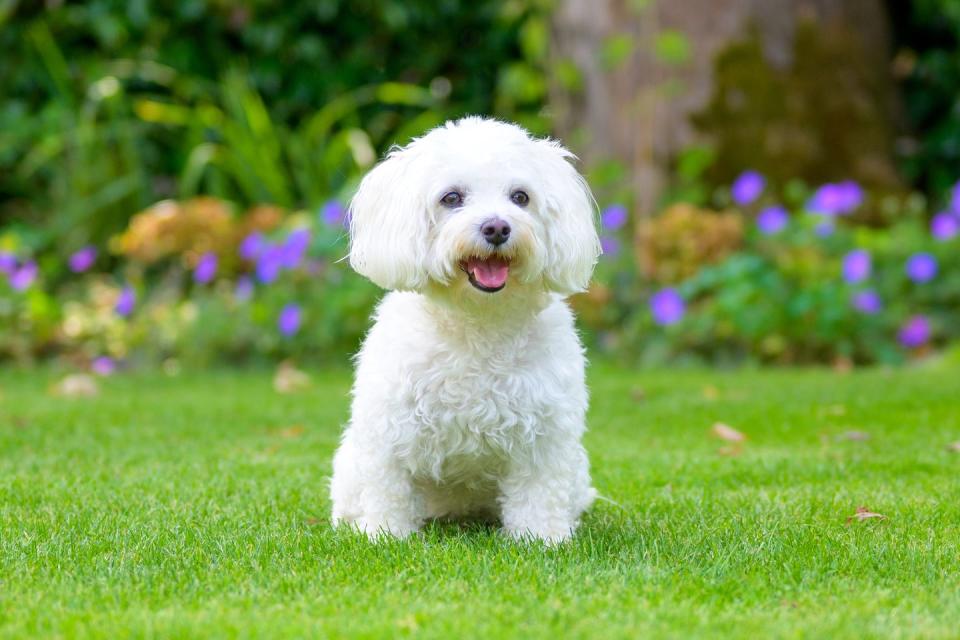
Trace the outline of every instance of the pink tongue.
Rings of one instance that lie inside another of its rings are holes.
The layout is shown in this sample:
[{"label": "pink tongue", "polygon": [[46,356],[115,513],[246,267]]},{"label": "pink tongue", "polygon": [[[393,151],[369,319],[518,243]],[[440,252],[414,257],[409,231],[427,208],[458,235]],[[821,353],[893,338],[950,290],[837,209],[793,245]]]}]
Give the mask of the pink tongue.
[{"label": "pink tongue", "polygon": [[467,269],[478,283],[487,288],[497,288],[503,286],[507,279],[509,270],[509,262],[498,258],[478,259],[480,258],[471,258],[467,263]]}]

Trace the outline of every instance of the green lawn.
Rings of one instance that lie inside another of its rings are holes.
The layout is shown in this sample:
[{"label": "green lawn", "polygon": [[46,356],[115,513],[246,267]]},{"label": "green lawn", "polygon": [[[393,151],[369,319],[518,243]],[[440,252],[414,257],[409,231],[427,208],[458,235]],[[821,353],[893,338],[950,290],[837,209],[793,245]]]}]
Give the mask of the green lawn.
[{"label": "green lawn", "polygon": [[[384,637],[413,633],[427,637],[880,637],[956,638],[960,632],[960,456],[945,447],[960,438],[960,371],[953,369],[857,372],[630,372],[597,365],[590,374],[593,400],[588,441],[597,489],[610,500],[594,505],[574,542],[557,549],[511,544],[487,524],[431,525],[422,538],[374,546],[355,535],[329,529],[326,484],[340,425],[347,417],[349,372],[315,373],[312,389],[291,396],[274,393],[268,372],[185,373],[175,378],[137,373],[106,379],[97,398],[61,398],[47,393],[54,374],[0,371],[0,637],[130,637],[339,636]],[[738,455],[723,455],[709,428],[719,420],[747,434],[748,439]],[[861,504],[888,518],[845,523]]]}]

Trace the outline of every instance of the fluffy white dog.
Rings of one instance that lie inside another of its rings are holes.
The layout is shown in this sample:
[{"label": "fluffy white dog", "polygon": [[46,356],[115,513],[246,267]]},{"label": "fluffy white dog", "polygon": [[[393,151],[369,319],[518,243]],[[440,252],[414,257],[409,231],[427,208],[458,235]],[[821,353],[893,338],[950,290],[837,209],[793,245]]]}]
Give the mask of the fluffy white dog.
[{"label": "fluffy white dog", "polygon": [[418,530],[427,518],[475,515],[498,517],[509,535],[557,543],[570,537],[596,494],[590,483],[588,458],[581,443],[588,400],[584,377],[584,356],[565,297],[586,287],[600,252],[593,200],[586,182],[570,164],[573,155],[556,142],[533,138],[518,126],[472,116],[441,126],[403,148],[395,149],[364,178],[351,204],[351,267],[388,291],[357,359],[351,418],[334,459],[331,491],[334,524],[351,524],[374,538],[382,534],[404,537]]}]

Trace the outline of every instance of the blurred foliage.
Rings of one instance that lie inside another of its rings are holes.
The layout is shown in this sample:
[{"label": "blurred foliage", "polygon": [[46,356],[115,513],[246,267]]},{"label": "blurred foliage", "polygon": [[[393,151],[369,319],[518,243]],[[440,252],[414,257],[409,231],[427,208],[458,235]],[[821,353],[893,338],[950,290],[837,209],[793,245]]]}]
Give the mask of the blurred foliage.
[{"label": "blurred foliage", "polygon": [[275,3],[261,0],[190,0],[174,3],[115,0],[27,2],[0,2],[1,85],[6,91],[0,106],[0,225],[15,228],[22,242],[35,249],[76,247],[89,242],[102,243],[124,227],[130,215],[163,198],[209,194],[247,206],[265,202],[287,208],[312,207],[349,190],[357,176],[390,144],[408,139],[447,118],[468,113],[497,113],[543,133],[548,125],[540,114],[546,86],[542,69],[547,49],[546,2],[534,0],[372,0]]},{"label": "blurred foliage", "polygon": [[[353,350],[367,327],[379,289],[351,272],[341,260],[346,251],[346,233],[341,224],[331,224],[303,211],[291,213],[278,226],[276,212],[255,208],[236,218],[228,217],[229,205],[207,197],[183,202],[166,201],[136,216],[119,241],[127,258],[118,277],[96,272],[73,277],[55,290],[41,278],[23,291],[13,291],[6,279],[0,279],[0,358],[25,362],[54,353],[84,364],[104,355],[130,363],[175,361],[198,366],[219,363],[270,361],[294,355],[317,362],[342,362]],[[265,245],[281,246],[293,231],[309,231],[310,243],[303,255],[268,279],[257,277],[257,259],[242,259],[237,251],[244,234],[260,234]],[[282,309],[295,300],[307,330],[285,333],[277,328]],[[209,282],[196,281],[197,252],[216,252],[219,256],[215,277]],[[117,305],[123,288],[130,287],[136,296],[132,314],[118,314]]]},{"label": "blurred foliage", "polygon": [[254,232],[268,232],[278,227],[287,214],[283,209],[269,205],[258,205],[239,217],[234,216],[227,202],[211,197],[199,197],[180,202],[170,200],[162,201],[133,217],[125,231],[113,238],[112,244],[115,252],[141,265],[150,265],[167,258],[182,255],[185,259],[184,267],[195,267],[198,256],[211,252],[218,256],[220,268],[232,266],[236,259],[237,249],[243,239]]},{"label": "blurred foliage", "polygon": [[[28,361],[58,354],[84,366],[104,355],[125,361],[205,364],[296,357],[340,362],[357,347],[380,291],[347,268],[343,206],[359,178],[384,150],[455,116],[478,112],[516,121],[538,134],[550,133],[545,103],[551,82],[577,92],[585,87],[583,72],[569,59],[550,60],[549,0],[327,0],[279,3],[256,0],[29,2],[0,0],[0,87],[0,309],[0,360]],[[854,33],[800,25],[793,65],[773,68],[765,59],[756,33],[730,46],[717,57],[715,94],[696,122],[716,142],[686,149],[673,159],[661,214],[644,221],[627,219],[628,205],[603,218],[605,254],[592,289],[574,299],[590,344],[632,362],[898,362],[960,339],[960,237],[934,239],[927,228],[932,211],[921,196],[906,196],[890,162],[894,145],[888,89]],[[915,140],[901,149],[909,178],[945,203],[960,160],[960,44],[960,10],[954,0],[920,0],[891,8],[900,43],[893,70],[904,79],[904,97]],[[805,210],[811,190],[797,175],[820,181],[854,177],[868,187],[866,204],[824,236],[821,220]],[[642,45],[667,65],[688,64],[695,42],[668,28],[645,44],[624,33],[613,32],[595,54],[600,69],[616,70]],[[633,180],[620,162],[600,162],[586,170],[599,200],[612,205],[631,202]],[[310,235],[306,253],[280,268],[245,254],[244,244],[255,234],[276,251],[304,231]],[[762,201],[737,209],[724,185],[744,168],[760,169],[770,181]],[[851,285],[841,277],[844,256],[854,249],[870,251],[874,267],[868,281]],[[919,251],[935,256],[941,271],[931,282],[916,284],[905,275],[904,262]],[[675,323],[657,319],[650,302],[667,287],[675,289],[687,313]],[[919,313],[931,321],[931,339],[918,349],[897,342],[903,323]],[[762,233],[755,221],[763,206],[776,204],[791,210],[786,230]],[[93,268],[77,274],[69,255],[88,244],[99,249]],[[850,300],[868,287],[883,303],[877,313],[859,311]],[[284,313],[293,305],[302,327],[284,327]],[[198,275],[204,260],[215,261],[210,279]],[[133,309],[120,312],[125,295]]]},{"label": "blurred foliage", "polygon": [[759,33],[754,29],[746,39],[730,45],[715,58],[713,94],[705,110],[693,118],[694,123],[714,141],[716,157],[709,176],[715,184],[725,184],[746,166],[756,168],[781,184],[799,175],[813,182],[825,182],[839,177],[852,178],[873,187],[899,187],[899,180],[892,162],[895,132],[891,131],[893,86],[883,80],[888,70],[870,65],[858,35],[839,25],[801,22],[795,35],[793,61],[782,69],[766,59]]},{"label": "blurred foliage", "polygon": [[[794,181],[779,193],[768,188],[761,199],[743,208],[719,212],[682,203],[672,205],[651,220],[605,233],[607,238],[618,238],[625,247],[636,236],[636,253],[615,249],[603,257],[590,291],[572,299],[590,342],[611,355],[633,364],[731,364],[747,362],[778,364],[844,363],[899,363],[960,339],[960,212],[951,213],[957,232],[948,238],[932,235],[924,198],[891,196],[868,198],[865,208],[881,207],[896,224],[881,228],[860,223],[866,215],[822,216],[806,210],[811,194],[807,187]],[[680,322],[658,323],[653,305],[654,294],[667,288],[677,291],[687,307]],[[920,315],[929,321],[930,335],[918,348],[903,344],[899,333],[911,317]],[[937,274],[928,282],[916,282],[907,275],[907,260],[918,254],[929,254],[937,262]],[[851,282],[844,277],[843,259],[856,249],[870,254],[868,273],[861,281]],[[756,220],[766,207],[782,203],[790,209],[785,229],[765,232]],[[867,312],[855,303],[857,294],[875,293],[879,308]],[[717,201],[729,204],[729,193],[716,196]]]},{"label": "blurred foliage", "polygon": [[672,284],[691,276],[704,267],[721,261],[741,246],[743,233],[743,220],[736,211],[717,212],[698,208],[685,202],[669,206],[660,216],[642,221],[639,225],[637,234],[639,271],[644,278],[660,284]]},{"label": "blurred foliage", "polygon": [[911,183],[929,193],[943,193],[956,179],[956,171],[960,163],[960,40],[960,3],[955,0],[914,0],[910,2],[888,2],[898,51],[893,64],[894,71],[902,80],[903,95],[912,137],[905,139],[901,149],[904,170]]}]

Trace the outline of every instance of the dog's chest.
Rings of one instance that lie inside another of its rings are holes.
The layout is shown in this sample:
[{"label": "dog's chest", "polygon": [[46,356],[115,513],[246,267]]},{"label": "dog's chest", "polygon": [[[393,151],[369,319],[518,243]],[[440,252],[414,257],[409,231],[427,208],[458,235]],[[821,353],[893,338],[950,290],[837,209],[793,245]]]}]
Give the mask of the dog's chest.
[{"label": "dog's chest", "polygon": [[462,359],[445,352],[438,352],[411,369],[405,403],[415,423],[407,449],[412,467],[439,479],[456,480],[475,475],[498,475],[503,461],[529,452],[550,421],[550,416],[556,407],[543,387],[543,372],[533,370],[521,357]]}]

